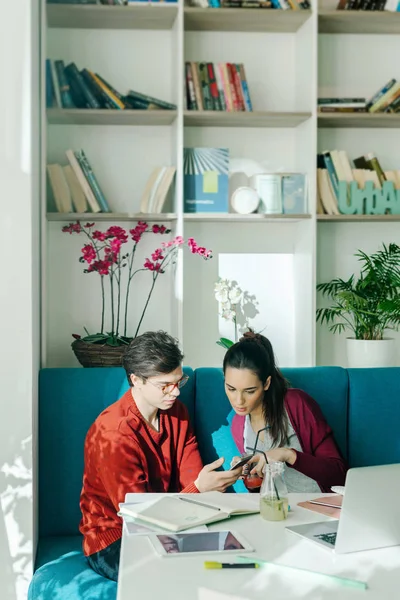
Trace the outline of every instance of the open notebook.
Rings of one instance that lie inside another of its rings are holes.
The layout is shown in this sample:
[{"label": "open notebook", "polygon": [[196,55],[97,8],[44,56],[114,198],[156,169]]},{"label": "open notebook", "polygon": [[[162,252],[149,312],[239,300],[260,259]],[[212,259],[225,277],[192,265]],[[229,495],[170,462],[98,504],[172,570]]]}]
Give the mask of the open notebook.
[{"label": "open notebook", "polygon": [[220,492],[207,492],[200,494],[187,494],[183,496],[175,495],[166,495],[161,498],[138,504],[121,503],[119,515],[131,517],[145,523],[149,523],[170,531],[177,532],[198,526],[204,525],[223,520],[235,515],[255,514],[260,511],[259,505],[249,498],[244,498],[237,494],[224,494]]}]

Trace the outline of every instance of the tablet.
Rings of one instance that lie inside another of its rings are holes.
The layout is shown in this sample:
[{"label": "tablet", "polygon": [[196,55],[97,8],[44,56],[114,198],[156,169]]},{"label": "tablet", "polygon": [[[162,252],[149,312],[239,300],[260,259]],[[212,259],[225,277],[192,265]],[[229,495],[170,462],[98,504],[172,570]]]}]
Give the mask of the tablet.
[{"label": "tablet", "polygon": [[159,534],[149,537],[157,553],[163,557],[185,555],[185,556],[194,555],[219,553],[221,557],[236,553],[250,552],[255,551],[241,535],[234,531],[228,531],[210,531],[198,533]]}]

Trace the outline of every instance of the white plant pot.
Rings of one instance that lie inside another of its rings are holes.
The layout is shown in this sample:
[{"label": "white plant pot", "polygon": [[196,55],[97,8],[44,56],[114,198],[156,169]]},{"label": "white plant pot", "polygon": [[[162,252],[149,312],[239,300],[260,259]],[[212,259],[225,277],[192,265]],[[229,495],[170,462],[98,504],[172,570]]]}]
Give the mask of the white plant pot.
[{"label": "white plant pot", "polygon": [[349,368],[391,367],[396,365],[396,344],[394,338],[388,338],[381,340],[358,340],[354,338],[346,338],[347,350],[347,359]]}]

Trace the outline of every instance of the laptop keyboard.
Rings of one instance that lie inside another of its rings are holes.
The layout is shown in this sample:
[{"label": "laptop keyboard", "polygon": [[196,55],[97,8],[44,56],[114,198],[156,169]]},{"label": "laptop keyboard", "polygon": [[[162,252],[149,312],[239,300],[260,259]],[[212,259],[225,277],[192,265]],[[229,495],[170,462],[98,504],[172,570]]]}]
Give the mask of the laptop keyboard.
[{"label": "laptop keyboard", "polygon": [[333,532],[329,533],[325,533],[319,534],[312,536],[332,545],[333,546],[335,546],[336,540],[337,532]]}]

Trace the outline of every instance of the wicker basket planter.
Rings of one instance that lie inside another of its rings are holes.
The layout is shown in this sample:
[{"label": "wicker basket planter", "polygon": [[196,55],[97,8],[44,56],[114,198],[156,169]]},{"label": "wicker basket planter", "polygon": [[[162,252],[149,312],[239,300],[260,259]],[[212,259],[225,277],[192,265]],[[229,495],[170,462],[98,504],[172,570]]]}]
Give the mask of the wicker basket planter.
[{"label": "wicker basket planter", "polygon": [[81,340],[75,340],[71,345],[75,355],[82,366],[86,368],[99,367],[122,367],[122,358],[127,346],[118,346],[114,347],[107,345],[92,344]]}]

